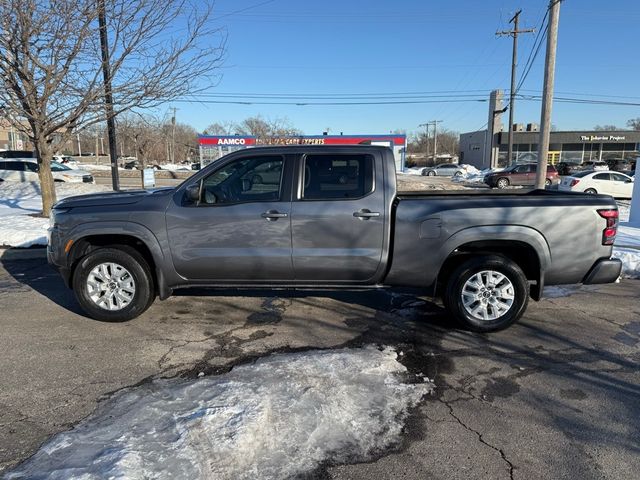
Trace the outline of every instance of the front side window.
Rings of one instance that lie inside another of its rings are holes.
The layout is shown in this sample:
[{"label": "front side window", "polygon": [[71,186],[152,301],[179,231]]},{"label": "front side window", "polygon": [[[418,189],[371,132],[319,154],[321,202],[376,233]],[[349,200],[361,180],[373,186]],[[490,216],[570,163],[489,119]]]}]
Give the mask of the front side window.
[{"label": "front side window", "polygon": [[266,201],[277,201],[280,197],[284,161],[282,157],[270,156],[262,157],[249,157],[236,160],[220,168],[202,180],[200,199],[200,204],[225,204]]},{"label": "front side window", "polygon": [[52,161],[51,164],[51,170],[55,172],[71,170],[71,168],[64,165],[58,162],[54,161]]},{"label": "front side window", "polygon": [[304,161],[302,199],[306,200],[337,199],[349,199],[362,197],[373,191],[373,157],[369,155],[333,155],[324,154],[320,155],[308,155]]}]

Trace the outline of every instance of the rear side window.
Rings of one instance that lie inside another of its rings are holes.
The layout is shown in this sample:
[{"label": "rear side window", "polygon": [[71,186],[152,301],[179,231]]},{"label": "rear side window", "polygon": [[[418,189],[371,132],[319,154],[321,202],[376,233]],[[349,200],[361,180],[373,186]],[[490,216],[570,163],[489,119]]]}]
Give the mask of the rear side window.
[{"label": "rear side window", "polygon": [[608,173],[602,173],[594,175],[593,179],[596,180],[610,180],[610,174]]},{"label": "rear side window", "polygon": [[24,162],[10,161],[6,162],[5,163],[5,170],[18,171],[24,171]]},{"label": "rear side window", "polygon": [[371,155],[324,155],[309,155],[304,159],[303,178],[302,199],[309,200],[349,199],[362,197],[373,191],[373,166],[374,160]]}]

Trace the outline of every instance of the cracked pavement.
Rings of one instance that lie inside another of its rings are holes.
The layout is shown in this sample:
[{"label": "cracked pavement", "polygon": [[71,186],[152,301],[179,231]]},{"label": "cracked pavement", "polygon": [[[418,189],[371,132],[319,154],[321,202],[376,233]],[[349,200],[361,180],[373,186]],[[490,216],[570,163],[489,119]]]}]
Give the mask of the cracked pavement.
[{"label": "cracked pavement", "polygon": [[439,306],[409,292],[335,292],[273,291],[269,296],[257,291],[189,291],[155,304],[140,319],[114,325],[84,318],[71,293],[40,257],[29,260],[0,260],[0,472],[27,458],[51,435],[69,428],[93,411],[99,401],[116,391],[160,377],[213,375],[272,352],[378,344],[396,346],[408,371],[430,377],[437,385],[434,394],[425,398],[409,418],[401,444],[366,463],[347,465],[325,465],[309,478],[352,479],[391,478],[428,479],[633,478],[640,467],[640,280],[576,291],[570,296],[532,302],[522,321],[505,331],[485,336],[456,329]]}]

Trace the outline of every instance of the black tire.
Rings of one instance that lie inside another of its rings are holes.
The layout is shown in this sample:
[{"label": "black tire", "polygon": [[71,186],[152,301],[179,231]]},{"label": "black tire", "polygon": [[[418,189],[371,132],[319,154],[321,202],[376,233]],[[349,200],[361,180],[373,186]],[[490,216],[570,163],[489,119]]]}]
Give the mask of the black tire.
[{"label": "black tire", "polygon": [[[443,303],[446,309],[451,313],[455,320],[470,330],[477,332],[493,332],[506,328],[519,319],[527,308],[529,296],[529,285],[526,277],[518,265],[504,257],[496,255],[488,255],[469,259],[454,270],[448,280],[443,297]],[[465,283],[478,273],[486,270],[490,270],[501,273],[510,281],[513,287],[513,302],[507,311],[497,318],[489,320],[480,319],[470,313],[465,307],[462,300],[462,293]]]},{"label": "black tire", "polygon": [[462,172],[458,171],[456,172],[455,172],[453,176],[455,177],[459,177],[462,176]]},{"label": "black tire", "polygon": [[596,190],[592,188],[589,188],[585,190],[584,193],[591,194],[597,194],[597,191]]},{"label": "black tire", "polygon": [[500,189],[504,189],[508,187],[510,184],[510,183],[509,179],[505,177],[500,177],[496,182],[496,187]]},{"label": "black tire", "polygon": [[552,183],[551,179],[546,179],[544,185],[545,183],[545,187],[549,187],[553,184]]},{"label": "black tire", "polygon": [[436,172],[432,170],[433,171],[429,171],[427,174],[427,176],[436,176]]},{"label": "black tire", "polygon": [[[80,260],[74,272],[72,284],[76,298],[84,311],[92,318],[103,321],[116,322],[126,321],[135,318],[143,313],[153,302],[155,298],[155,293],[152,273],[147,263],[141,255],[133,249],[128,247],[116,248],[107,247],[92,251]],[[86,283],[91,270],[96,266],[106,262],[115,262],[129,271],[135,283],[135,291],[131,302],[120,310],[108,310],[99,306],[90,298]]]}]

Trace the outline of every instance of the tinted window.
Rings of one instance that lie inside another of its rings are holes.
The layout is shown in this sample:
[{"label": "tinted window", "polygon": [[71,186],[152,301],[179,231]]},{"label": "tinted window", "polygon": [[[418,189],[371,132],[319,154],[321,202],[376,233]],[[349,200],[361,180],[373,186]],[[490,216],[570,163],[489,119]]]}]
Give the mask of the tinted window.
[{"label": "tinted window", "polygon": [[530,171],[528,165],[520,165],[516,167],[515,167],[513,171],[515,173],[527,173]]},{"label": "tinted window", "polygon": [[[38,167],[37,163],[29,162],[24,162],[24,165],[25,171],[32,172],[38,172]],[[53,169],[52,167],[52,171],[56,171]]]},{"label": "tinted window", "polygon": [[5,170],[18,171],[24,171],[24,162],[13,161],[9,161],[5,163]]},{"label": "tinted window", "polygon": [[305,158],[303,176],[303,199],[336,199],[359,198],[371,192],[373,188],[373,157],[369,155],[310,155]]},{"label": "tinted window", "polygon": [[225,204],[245,202],[270,201],[279,201],[282,179],[283,165],[284,161],[282,157],[266,156],[242,158],[232,162],[216,170],[202,181],[201,194],[201,204]]},{"label": "tinted window", "polygon": [[596,180],[610,180],[610,174],[608,173],[600,173],[595,175],[594,175],[593,179]]}]

